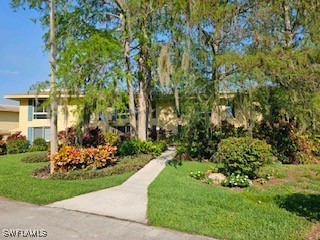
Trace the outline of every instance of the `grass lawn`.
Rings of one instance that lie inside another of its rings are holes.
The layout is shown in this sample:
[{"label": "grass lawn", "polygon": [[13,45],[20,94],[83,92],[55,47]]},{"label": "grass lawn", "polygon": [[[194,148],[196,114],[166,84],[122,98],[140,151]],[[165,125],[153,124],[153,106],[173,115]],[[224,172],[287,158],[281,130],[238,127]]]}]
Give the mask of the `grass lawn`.
[{"label": "grass lawn", "polygon": [[214,237],[220,239],[262,239],[267,240],[282,239],[303,239],[319,225],[320,215],[320,174],[316,175],[316,171],[320,171],[320,166],[314,165],[307,166],[283,165],[274,165],[266,167],[263,171],[277,176],[264,185],[254,185],[246,189],[230,189],[219,186],[207,185],[188,176],[191,171],[206,170],[214,165],[195,162],[182,162],[181,166],[168,165],[164,170],[149,187],[148,219],[150,224]]},{"label": "grass lawn", "polygon": [[81,194],[90,192],[119,185],[129,178],[134,172],[130,172],[113,176],[98,179],[82,180],[74,180],[70,181],[62,180],[38,179],[30,176],[30,173],[37,168],[47,165],[47,163],[22,163],[21,159],[26,156],[30,155],[35,153],[26,153],[22,154],[0,156],[0,196],[41,205],[46,204],[65,199]]}]

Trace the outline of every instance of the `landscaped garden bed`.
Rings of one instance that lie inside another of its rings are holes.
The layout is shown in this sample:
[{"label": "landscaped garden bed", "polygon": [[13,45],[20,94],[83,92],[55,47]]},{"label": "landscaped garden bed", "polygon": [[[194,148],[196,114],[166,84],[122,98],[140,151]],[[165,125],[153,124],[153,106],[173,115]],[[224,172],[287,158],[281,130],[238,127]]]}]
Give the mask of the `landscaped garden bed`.
[{"label": "landscaped garden bed", "polygon": [[[0,196],[11,198],[16,200],[28,202],[41,205],[70,198],[78,195],[120,185],[125,181],[133,174],[155,157],[151,154],[147,154],[128,157],[119,158],[119,164],[112,167],[99,170],[75,171],[67,173],[59,173],[48,178],[48,162],[28,163],[22,162],[21,159],[35,154],[33,153],[24,153],[20,154],[0,156]],[[45,174],[38,170],[38,178],[31,175],[37,169],[44,169]],[[44,155],[41,153],[35,153],[38,155]]]},{"label": "landscaped garden bed", "polygon": [[[72,128],[67,132],[59,132],[59,150],[53,158],[54,162],[54,173],[50,175],[49,157],[47,152],[41,152],[16,154],[9,154],[0,157],[0,195],[14,199],[39,204],[45,204],[73,197],[74,196],[122,184],[126,180],[134,173],[143,167],[151,160],[163,152],[166,148],[166,144],[149,141],[142,141],[135,139],[125,139],[123,142],[118,135],[107,133],[103,136],[98,128],[91,128],[84,131],[81,146],[77,145]],[[46,143],[40,140],[33,144],[32,150],[44,150],[41,145],[47,148]],[[13,136],[15,142],[28,142],[25,137],[18,133]],[[7,145],[8,147],[13,140],[9,140]],[[29,146],[23,150],[23,152],[28,151]],[[16,153],[20,151],[13,151]]]}]

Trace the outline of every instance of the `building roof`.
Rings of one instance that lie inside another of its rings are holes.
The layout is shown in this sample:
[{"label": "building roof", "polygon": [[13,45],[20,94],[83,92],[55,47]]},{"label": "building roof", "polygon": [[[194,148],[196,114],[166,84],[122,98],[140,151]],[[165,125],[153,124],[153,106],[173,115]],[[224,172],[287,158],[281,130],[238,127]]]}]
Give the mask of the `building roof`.
[{"label": "building roof", "polygon": [[[45,99],[50,97],[48,96],[50,96],[48,91],[43,91],[45,92],[40,92],[38,93],[34,92],[30,92],[15,94],[10,94],[4,95],[4,98],[7,99],[15,100],[24,99],[34,99],[36,98],[41,99]],[[75,97],[73,98],[79,97],[83,97],[83,94],[80,94],[77,96],[74,94],[71,95],[63,93],[60,93],[60,97]]]},{"label": "building roof", "polygon": [[3,112],[19,112],[19,106],[6,104],[0,104],[0,111]]}]

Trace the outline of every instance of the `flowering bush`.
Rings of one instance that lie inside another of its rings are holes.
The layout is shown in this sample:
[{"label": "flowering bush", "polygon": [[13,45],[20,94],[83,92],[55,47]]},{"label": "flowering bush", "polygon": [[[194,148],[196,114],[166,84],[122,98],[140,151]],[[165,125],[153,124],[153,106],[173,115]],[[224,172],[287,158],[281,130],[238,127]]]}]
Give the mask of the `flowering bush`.
[{"label": "flowering bush", "polygon": [[15,132],[15,133],[10,135],[9,137],[8,135],[7,142],[8,142],[12,140],[26,140],[26,136],[22,135],[21,134],[20,130],[19,132]]},{"label": "flowering bush", "polygon": [[247,177],[249,176],[243,175],[239,175],[231,174],[231,175],[226,178],[226,179],[222,181],[222,186],[229,187],[249,187],[252,183],[252,181]]},{"label": "flowering bush", "polygon": [[206,178],[206,176],[205,172],[201,171],[192,172],[194,171],[190,172],[190,176],[193,178],[197,179],[198,180],[202,180]]},{"label": "flowering bush", "polygon": [[13,134],[9,136],[8,135],[6,146],[6,152],[9,154],[13,154],[27,152],[29,148],[29,143],[25,136],[20,134],[22,133],[21,132],[17,132]]},{"label": "flowering bush", "polygon": [[115,154],[117,149],[117,147],[107,144],[105,145],[100,145],[96,148],[93,147],[89,148],[79,148],[72,146],[63,146],[54,157],[55,170],[59,172],[66,172],[78,169],[90,168],[97,169],[103,168],[113,164],[116,162]]}]

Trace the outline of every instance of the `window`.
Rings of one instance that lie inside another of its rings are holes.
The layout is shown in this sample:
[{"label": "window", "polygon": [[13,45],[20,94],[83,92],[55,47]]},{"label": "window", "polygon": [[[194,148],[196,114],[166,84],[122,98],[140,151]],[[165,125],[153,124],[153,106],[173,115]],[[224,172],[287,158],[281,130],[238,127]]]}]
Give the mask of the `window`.
[{"label": "window", "polygon": [[33,103],[34,110],[33,113],[34,119],[49,119],[48,108],[44,105],[45,101],[46,100],[42,100],[38,99],[40,100],[34,100]]},{"label": "window", "polygon": [[229,106],[226,106],[226,118],[229,119],[235,118],[234,110],[233,107]]},{"label": "window", "polygon": [[125,128],[124,134],[125,133],[126,134],[130,134],[131,133],[131,129],[130,125],[126,125]]},{"label": "window", "polygon": [[33,130],[33,140],[37,138],[42,138],[46,140],[46,141],[50,141],[50,127],[34,127]]}]

